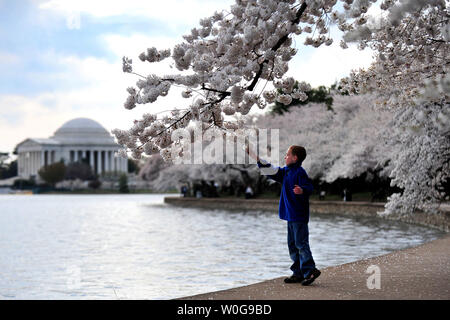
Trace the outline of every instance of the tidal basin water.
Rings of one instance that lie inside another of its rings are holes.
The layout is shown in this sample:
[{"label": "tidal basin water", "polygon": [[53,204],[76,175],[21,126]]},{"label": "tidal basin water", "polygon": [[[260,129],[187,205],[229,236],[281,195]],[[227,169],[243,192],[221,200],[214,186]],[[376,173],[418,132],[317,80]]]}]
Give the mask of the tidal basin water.
[{"label": "tidal basin water", "polygon": [[[206,210],[172,207],[163,203],[164,195],[0,195],[0,299],[168,299],[236,287],[290,274],[291,263],[286,246],[286,222],[279,219],[276,212],[229,212],[222,210]],[[384,254],[400,249],[418,245],[442,236],[442,232],[427,228],[396,222],[365,218],[351,219],[340,216],[312,215],[310,223],[310,244],[317,266],[321,268]]]}]

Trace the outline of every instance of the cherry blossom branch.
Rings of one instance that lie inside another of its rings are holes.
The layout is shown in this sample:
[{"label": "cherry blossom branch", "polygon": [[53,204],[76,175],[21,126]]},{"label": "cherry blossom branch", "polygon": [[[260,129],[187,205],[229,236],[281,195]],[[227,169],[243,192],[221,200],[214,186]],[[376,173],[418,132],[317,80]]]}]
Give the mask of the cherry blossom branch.
[{"label": "cherry blossom branch", "polygon": [[[246,89],[247,90],[252,92],[262,74],[263,69],[265,64],[269,63],[269,59],[265,59],[264,61],[259,64],[259,69],[252,82]],[[302,15],[306,9],[307,7],[306,2],[303,2],[296,14],[296,18],[292,21],[292,24],[298,24]],[[289,36],[289,33],[288,33],[278,40],[278,42],[273,46],[271,50],[275,52],[286,42]]]},{"label": "cherry blossom branch", "polygon": [[448,42],[442,39],[439,39],[427,38],[427,40],[429,40],[433,42],[445,43]]},{"label": "cherry blossom branch", "polygon": [[211,92],[220,93],[220,94],[226,96],[224,97],[229,96],[231,95],[231,92],[226,91],[222,91],[210,88],[205,87],[205,85],[206,84],[202,83],[202,90],[211,91]]}]

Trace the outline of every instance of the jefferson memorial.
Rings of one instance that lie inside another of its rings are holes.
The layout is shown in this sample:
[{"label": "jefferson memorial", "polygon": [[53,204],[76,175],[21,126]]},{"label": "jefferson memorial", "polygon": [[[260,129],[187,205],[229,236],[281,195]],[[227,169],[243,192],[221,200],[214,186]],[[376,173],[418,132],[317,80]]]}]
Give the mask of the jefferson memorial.
[{"label": "jefferson memorial", "polygon": [[106,172],[127,173],[127,159],[120,157],[115,157],[115,153],[120,149],[120,147],[106,129],[96,121],[86,118],[77,118],[64,123],[50,138],[28,138],[17,145],[18,161],[18,176],[27,179],[34,177],[39,179],[38,172],[40,168],[59,161],[63,160],[65,164],[74,162],[83,161],[91,166],[92,171],[100,175]]}]

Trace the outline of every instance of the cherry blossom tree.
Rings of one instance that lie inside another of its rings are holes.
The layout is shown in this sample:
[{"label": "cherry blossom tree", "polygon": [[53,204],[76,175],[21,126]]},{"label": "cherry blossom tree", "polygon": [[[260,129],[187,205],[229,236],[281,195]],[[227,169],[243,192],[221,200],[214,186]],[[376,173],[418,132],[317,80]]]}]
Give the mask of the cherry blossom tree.
[{"label": "cherry blossom tree", "polygon": [[402,194],[394,194],[386,207],[386,213],[411,213],[416,209],[436,212],[437,206],[441,201],[448,201],[448,190],[444,190],[450,178],[450,106],[449,102],[450,90],[450,18],[448,1],[430,1],[411,0],[407,1],[384,1],[380,7],[387,13],[382,17],[349,31],[344,38],[347,42],[358,41],[360,49],[369,46],[376,51],[376,57],[370,68],[353,72],[350,76],[341,82],[342,89],[352,92],[370,92],[378,96],[378,105],[393,110],[395,116],[391,128],[391,138],[396,144],[396,151],[393,155],[391,165],[392,186],[398,186],[404,190]]},{"label": "cherry blossom tree", "polygon": [[430,212],[439,212],[439,206],[441,202],[449,200],[450,191],[447,186],[450,181],[450,131],[448,120],[450,116],[449,104],[429,103],[414,107],[406,106],[397,110],[390,132],[392,133],[390,142],[396,146],[396,152],[392,153],[390,177],[392,186],[397,186],[403,189],[403,193],[397,193],[391,196],[386,206],[385,214],[395,213],[404,214],[410,214],[418,209]]},{"label": "cherry blossom tree", "polygon": [[[213,16],[200,20],[200,25],[184,37],[184,41],[169,49],[150,48],[140,54],[139,59],[146,63],[157,63],[169,58],[179,73],[167,75],[141,75],[135,71],[130,58],[123,57],[123,71],[134,74],[139,78],[134,86],[127,89],[129,95],[124,105],[126,109],[132,109],[141,104],[151,103],[168,95],[173,86],[182,87],[186,105],[163,116],[147,113],[128,130],[112,130],[118,141],[123,147],[122,156],[129,151],[135,159],[147,155],[159,154],[167,161],[173,160],[173,156],[189,152],[181,139],[172,138],[172,133],[178,128],[188,128],[192,122],[199,122],[203,129],[210,128],[220,132],[243,127],[245,122],[238,117],[234,119],[231,115],[246,116],[254,105],[263,110],[266,105],[276,101],[288,105],[294,99],[306,99],[305,87],[294,88],[294,78],[285,77],[291,59],[297,54],[293,40],[295,36],[303,34],[305,46],[317,47],[332,44],[330,28],[335,24],[344,34],[340,47],[347,48],[347,43],[357,42],[360,48],[370,47],[376,52],[375,61],[369,69],[355,71],[341,82],[341,87],[349,92],[363,93],[367,92],[377,95],[379,106],[393,110],[402,125],[409,127],[415,123],[426,129],[422,132],[427,138],[440,143],[440,148],[435,146],[430,150],[445,150],[448,142],[449,126],[448,100],[450,81],[448,73],[450,30],[448,1],[440,0],[318,0],[314,1],[306,0],[237,0],[229,11],[216,12]],[[422,191],[422,185],[415,185],[415,175],[405,177],[409,163],[400,155],[394,159],[392,175],[394,184],[404,183],[404,189]],[[438,178],[437,187],[448,178],[448,161],[441,157],[419,159],[427,169],[420,172],[433,175],[429,179]],[[416,146],[416,150],[426,152],[431,145],[418,143],[425,137],[407,133],[397,136],[405,145]],[[392,203],[402,203],[410,212],[414,207],[408,206],[405,193],[391,198]],[[368,13],[376,1],[382,13],[379,17],[373,17]],[[433,201],[437,199],[434,193],[425,195]],[[415,115],[414,120],[407,116],[412,110]],[[341,158],[342,169],[346,162]],[[426,161],[439,161],[432,164]]]},{"label": "cherry blossom tree", "polygon": [[[308,154],[303,164],[311,178],[330,183],[339,178],[354,178],[387,162],[392,156],[396,146],[388,142],[387,135],[392,117],[392,112],[375,109],[375,98],[370,95],[347,96],[333,95],[333,110],[329,110],[325,104],[312,103],[298,108],[291,108],[289,113],[281,115],[272,115],[268,114],[259,116],[253,124],[257,127],[264,127],[279,128],[280,158],[282,159],[286,151],[290,145],[301,145],[305,147]],[[381,172],[384,176],[388,176],[389,170]]]}]

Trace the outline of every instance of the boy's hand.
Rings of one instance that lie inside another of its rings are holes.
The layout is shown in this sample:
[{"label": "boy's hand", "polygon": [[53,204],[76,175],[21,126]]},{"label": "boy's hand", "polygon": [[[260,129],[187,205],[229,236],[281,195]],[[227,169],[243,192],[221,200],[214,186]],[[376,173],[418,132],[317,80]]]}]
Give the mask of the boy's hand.
[{"label": "boy's hand", "polygon": [[293,190],[294,193],[297,194],[303,194],[303,191],[301,187],[297,185],[296,184]]}]

